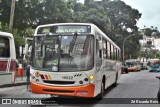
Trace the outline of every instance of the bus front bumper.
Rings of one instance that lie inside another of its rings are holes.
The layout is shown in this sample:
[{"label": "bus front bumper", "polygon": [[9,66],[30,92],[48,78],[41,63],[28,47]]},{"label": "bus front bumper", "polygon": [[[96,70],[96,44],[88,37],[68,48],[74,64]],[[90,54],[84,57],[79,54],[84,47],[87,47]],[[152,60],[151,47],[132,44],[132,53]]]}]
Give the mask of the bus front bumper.
[{"label": "bus front bumper", "polygon": [[94,95],[95,85],[93,84],[89,84],[81,86],[52,86],[40,84],[36,83],[32,81],[31,82],[31,89],[32,93],[41,94],[48,94],[62,96],[70,96],[85,97],[94,97]]},{"label": "bus front bumper", "polygon": [[132,67],[127,69],[130,71],[137,71],[137,68]]}]

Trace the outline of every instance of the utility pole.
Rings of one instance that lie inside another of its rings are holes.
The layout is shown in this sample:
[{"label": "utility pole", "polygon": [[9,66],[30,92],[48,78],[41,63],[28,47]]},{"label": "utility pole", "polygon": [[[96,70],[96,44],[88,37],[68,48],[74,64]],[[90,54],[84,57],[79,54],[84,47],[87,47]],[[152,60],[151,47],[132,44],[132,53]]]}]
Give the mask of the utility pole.
[{"label": "utility pole", "polygon": [[15,0],[12,0],[11,6],[10,17],[9,28],[9,32],[12,33],[13,27],[14,14],[15,8]]},{"label": "utility pole", "polygon": [[133,36],[134,36],[136,35],[132,35],[130,36],[126,36],[128,37],[124,38],[123,43],[123,63],[125,61],[124,57],[124,53],[125,41],[129,38]]}]

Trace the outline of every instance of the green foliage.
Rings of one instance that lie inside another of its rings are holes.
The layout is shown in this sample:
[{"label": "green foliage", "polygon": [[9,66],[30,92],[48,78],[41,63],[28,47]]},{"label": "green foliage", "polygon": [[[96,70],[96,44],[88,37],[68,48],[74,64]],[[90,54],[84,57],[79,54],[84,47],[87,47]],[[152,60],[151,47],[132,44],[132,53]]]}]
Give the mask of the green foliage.
[{"label": "green foliage", "polygon": [[[16,50],[20,50],[18,48],[21,43],[23,43],[23,37],[31,37],[33,34],[34,30],[38,25],[54,23],[76,22],[81,22],[92,23],[96,25],[114,41],[122,48],[122,42],[124,38],[130,35],[135,34],[135,38],[129,39],[126,43],[126,51],[125,55],[127,55],[131,54],[134,56],[138,56],[139,50],[139,44],[138,40],[140,39],[140,35],[137,33],[138,29],[136,25],[137,21],[141,16],[141,12],[140,14],[138,10],[134,9],[128,5],[126,5],[123,1],[117,0],[112,1],[110,0],[103,0],[100,2],[94,2],[94,0],[85,0],[85,4],[77,3],[75,2],[78,0],[68,0],[68,2],[65,0],[20,0],[16,1],[14,21],[14,34],[16,45]],[[11,0],[1,0],[0,5],[0,24],[0,28],[4,31],[8,31],[8,27],[9,23]],[[131,29],[132,33],[128,32],[128,29]]]},{"label": "green foliage", "polygon": [[121,33],[123,31],[128,29],[129,28],[133,31],[137,31],[138,29],[136,25],[137,21],[141,16],[141,15],[138,10],[132,8],[128,5],[126,5],[123,1],[117,0],[113,1],[105,1],[103,2],[103,6],[105,9],[107,14],[110,19],[112,24],[111,28],[116,32],[114,33]]},{"label": "green foliage", "polygon": [[[23,30],[29,27],[33,27],[34,28],[39,25],[49,23],[53,23],[66,22],[70,20],[71,18],[71,10],[69,6],[68,6],[66,1],[64,0],[20,0],[16,2],[15,10],[14,23],[14,28],[16,28],[20,30]],[[11,4],[11,0],[2,0],[2,1],[0,4],[1,9],[0,10],[0,22],[2,22],[2,26],[8,26],[9,21]]]},{"label": "green foliage", "polygon": [[140,55],[142,56],[140,57],[144,57],[148,59],[160,58],[160,52],[157,50],[152,49],[148,50],[147,49],[144,51],[142,51]]},{"label": "green foliage", "polygon": [[156,27],[154,28],[152,25],[151,28],[145,28],[143,29],[144,33],[144,35],[148,36],[152,36],[158,38],[160,37],[159,34],[160,36],[160,34]]},{"label": "green foliage", "polygon": [[0,5],[1,9],[0,7],[0,20],[2,28],[3,29],[7,26],[9,25],[10,13],[11,0],[1,0]]},{"label": "green foliage", "polygon": [[23,45],[24,41],[22,36],[20,35],[19,34],[17,29],[14,29],[13,33],[15,42],[16,53],[17,59],[19,56],[19,46]]}]

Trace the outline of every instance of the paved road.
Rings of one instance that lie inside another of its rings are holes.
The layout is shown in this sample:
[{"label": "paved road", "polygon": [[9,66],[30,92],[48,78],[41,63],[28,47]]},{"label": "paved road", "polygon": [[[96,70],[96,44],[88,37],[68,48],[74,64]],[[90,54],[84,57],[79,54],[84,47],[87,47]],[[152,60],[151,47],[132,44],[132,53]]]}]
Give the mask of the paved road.
[{"label": "paved road", "polygon": [[[103,100],[101,101],[97,101],[92,104],[86,106],[85,104],[84,107],[160,107],[160,105],[158,104],[107,104],[104,102],[107,97],[108,99],[115,98],[120,98],[122,101],[122,98],[144,98],[156,98],[159,86],[159,82],[156,78],[156,76],[160,75],[160,73],[153,72],[151,73],[147,71],[143,70],[145,71],[135,72],[131,72],[127,74],[122,74],[121,78],[119,79],[117,87],[114,88],[112,87],[107,90]],[[12,87],[8,88],[1,88],[0,91],[0,97],[3,98],[26,98],[43,97],[48,98],[51,96],[47,95],[40,95],[32,94],[26,90],[26,86],[23,85],[23,86]],[[11,106],[14,107],[31,107],[28,105],[13,105]],[[0,105],[0,107],[10,107],[11,105]],[[78,106],[76,105],[67,105],[68,107],[73,106]],[[48,107],[52,107],[49,105],[45,106]],[[60,105],[58,106],[63,106],[67,107],[64,105]],[[83,106],[81,105],[79,105],[79,107]],[[35,107],[37,106],[32,106]]]}]

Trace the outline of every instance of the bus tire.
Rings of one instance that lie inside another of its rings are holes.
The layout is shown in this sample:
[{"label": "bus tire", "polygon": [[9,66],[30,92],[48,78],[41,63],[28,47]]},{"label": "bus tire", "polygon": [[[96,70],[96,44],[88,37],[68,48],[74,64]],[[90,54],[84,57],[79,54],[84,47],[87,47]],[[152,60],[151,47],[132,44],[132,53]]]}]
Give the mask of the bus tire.
[{"label": "bus tire", "polygon": [[160,104],[160,88],[157,94],[157,97]]},{"label": "bus tire", "polygon": [[117,85],[118,75],[118,71],[116,75],[115,83],[113,83],[113,87],[116,87]]},{"label": "bus tire", "polygon": [[101,85],[101,93],[100,93],[98,98],[102,99],[104,95],[104,89],[105,91],[104,86],[104,82],[102,82]]},{"label": "bus tire", "polygon": [[97,96],[98,100],[102,99],[104,95],[105,89],[105,79],[104,77],[101,83],[101,91],[99,95]]}]

